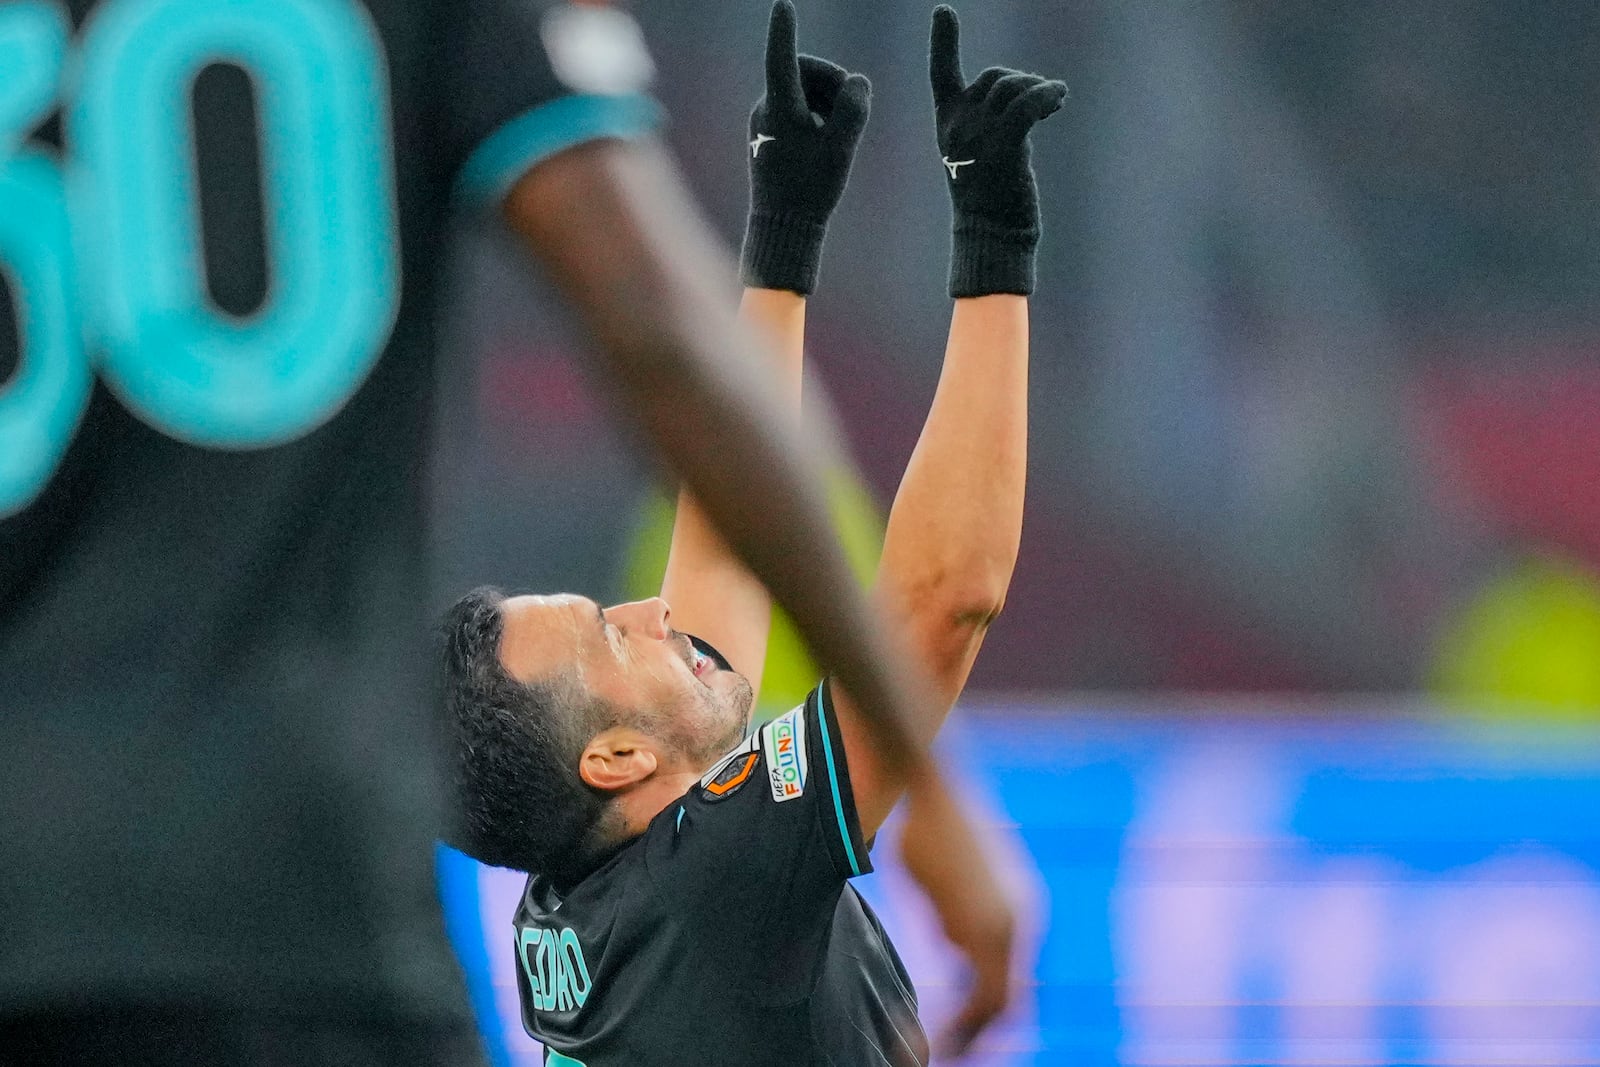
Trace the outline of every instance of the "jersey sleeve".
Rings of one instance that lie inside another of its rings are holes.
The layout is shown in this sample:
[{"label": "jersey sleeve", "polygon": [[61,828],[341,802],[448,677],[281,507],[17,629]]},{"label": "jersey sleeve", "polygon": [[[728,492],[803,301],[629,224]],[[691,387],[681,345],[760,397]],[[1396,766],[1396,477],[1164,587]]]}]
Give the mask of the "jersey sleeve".
[{"label": "jersey sleeve", "polygon": [[810,994],[807,983],[820,959],[845,880],[873,869],[856,814],[846,758],[827,681],[821,683],[800,706],[770,722],[718,762],[683,798],[659,815],[648,832],[647,861],[657,891],[689,920],[702,925],[702,939],[720,966],[736,971],[745,988],[769,1003],[783,1002]]},{"label": "jersey sleeve", "polygon": [[496,205],[523,174],[540,162],[578,144],[605,138],[631,139],[648,135],[660,126],[664,112],[647,92],[654,68],[637,23],[627,13],[609,5],[589,3],[551,3],[538,0],[458,0],[451,33],[445,132],[458,200],[469,205]]}]

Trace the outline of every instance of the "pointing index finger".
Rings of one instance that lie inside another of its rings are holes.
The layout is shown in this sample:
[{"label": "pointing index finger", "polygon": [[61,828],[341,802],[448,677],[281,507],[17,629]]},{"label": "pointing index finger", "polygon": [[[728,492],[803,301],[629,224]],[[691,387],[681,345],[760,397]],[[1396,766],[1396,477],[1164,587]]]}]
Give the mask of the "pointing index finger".
[{"label": "pointing index finger", "polygon": [[954,9],[942,4],[934,10],[930,42],[930,80],[936,103],[962,91],[965,86],[961,66],[959,50],[959,24]]},{"label": "pointing index finger", "polygon": [[769,104],[795,112],[802,111],[805,107],[797,54],[795,13],[791,0],[776,0],[771,11],[767,43],[766,64],[767,93]]}]

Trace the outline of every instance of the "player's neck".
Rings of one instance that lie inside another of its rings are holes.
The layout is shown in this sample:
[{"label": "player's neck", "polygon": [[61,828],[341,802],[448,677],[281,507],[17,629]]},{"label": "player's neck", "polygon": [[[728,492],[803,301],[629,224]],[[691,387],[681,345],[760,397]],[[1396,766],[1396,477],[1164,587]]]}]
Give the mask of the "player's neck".
[{"label": "player's neck", "polygon": [[636,784],[617,799],[617,807],[621,814],[625,836],[630,840],[645,832],[652,820],[664,810],[682,797],[698,780],[698,774],[692,770],[671,772],[659,772]]}]

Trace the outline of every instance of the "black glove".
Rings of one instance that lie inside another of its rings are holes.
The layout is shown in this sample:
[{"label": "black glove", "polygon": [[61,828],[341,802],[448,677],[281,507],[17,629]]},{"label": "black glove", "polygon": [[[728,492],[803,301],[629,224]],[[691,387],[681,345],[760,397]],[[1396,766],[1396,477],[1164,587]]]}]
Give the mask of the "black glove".
[{"label": "black glove", "polygon": [[772,7],[766,54],[766,91],[749,118],[751,203],[741,262],[746,286],[811,293],[815,285],[826,223],[845,189],[853,154],[870,111],[871,85],[865,77],[813,56],[797,56],[794,7],[788,0],[778,0]]},{"label": "black glove", "polygon": [[953,246],[949,284],[951,297],[970,297],[997,293],[1030,294],[1034,287],[1034,256],[1040,233],[1039,207],[1027,136],[1033,125],[1058,110],[1068,92],[1065,83],[1002,68],[988,68],[969,85],[964,84],[959,55],[959,26],[954,10],[943,4],[934,10],[930,49],[930,76],[935,106],[937,137],[953,206]]}]

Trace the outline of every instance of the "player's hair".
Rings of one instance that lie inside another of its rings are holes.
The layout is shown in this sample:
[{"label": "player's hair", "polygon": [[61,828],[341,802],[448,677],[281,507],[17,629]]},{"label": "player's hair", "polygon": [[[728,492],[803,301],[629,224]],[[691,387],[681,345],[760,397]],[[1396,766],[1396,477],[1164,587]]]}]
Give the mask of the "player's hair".
[{"label": "player's hair", "polygon": [[544,874],[560,882],[572,881],[603,842],[598,840],[610,805],[608,798],[582,781],[577,771],[583,747],[608,718],[604,705],[588,696],[576,678],[566,673],[528,683],[512,678],[502,665],[499,654],[504,628],[502,591],[483,586],[466,594],[451,607],[444,620],[445,711],[450,732],[450,757],[455,801],[445,836],[448,843],[483,863]]}]

